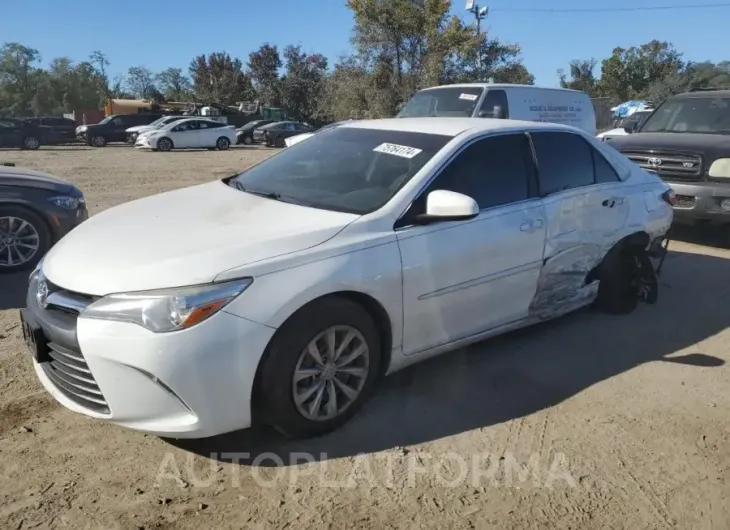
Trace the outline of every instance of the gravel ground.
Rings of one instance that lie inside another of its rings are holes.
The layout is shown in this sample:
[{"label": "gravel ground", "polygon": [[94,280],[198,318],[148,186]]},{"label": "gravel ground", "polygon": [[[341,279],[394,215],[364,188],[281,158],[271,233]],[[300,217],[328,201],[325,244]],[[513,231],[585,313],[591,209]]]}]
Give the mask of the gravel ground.
[{"label": "gravel ground", "polygon": [[[612,317],[584,311],[429,361],[388,378],[374,399],[344,429],[318,440],[290,442],[267,430],[258,428],[198,442],[162,440],[91,420],[61,408],[40,387],[22,342],[16,310],[22,303],[27,275],[0,276],[0,478],[0,528],[393,528],[596,529],[730,528],[730,459],[730,375],[730,314],[725,310],[730,293],[730,252],[699,241],[696,233],[682,234],[692,242],[673,242],[657,306],[643,306],[629,317]],[[268,156],[271,150],[239,147],[225,152],[200,151],[149,153],[122,146],[102,148],[44,148],[36,152],[0,151],[0,160],[48,171],[77,184],[85,192],[92,214],[132,199],[225,176]]]}]

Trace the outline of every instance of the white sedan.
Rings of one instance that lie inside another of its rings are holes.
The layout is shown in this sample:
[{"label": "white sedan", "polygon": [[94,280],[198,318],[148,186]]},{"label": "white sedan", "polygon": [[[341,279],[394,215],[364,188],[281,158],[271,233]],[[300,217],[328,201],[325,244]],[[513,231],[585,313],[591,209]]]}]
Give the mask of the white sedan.
[{"label": "white sedan", "polygon": [[190,118],[171,122],[155,130],[144,132],[137,137],[135,144],[136,148],[164,151],[181,148],[202,148],[226,150],[237,141],[235,127],[218,121],[201,118]]},{"label": "white sedan", "polygon": [[592,303],[610,313],[630,313],[640,301],[655,302],[658,286],[652,258],[662,256],[664,236],[671,223],[673,195],[668,186],[603,143],[577,129],[561,125],[472,118],[403,118],[354,122],[320,133],[232,177],[126,203],[93,216],[59,242],[32,275],[22,323],[39,381],[63,406],[88,416],[157,435],[179,438],[206,437],[251,426],[253,414],[291,437],[322,435],[347,421],[374,391],[382,376],[422,360],[513,329],[554,318]]}]

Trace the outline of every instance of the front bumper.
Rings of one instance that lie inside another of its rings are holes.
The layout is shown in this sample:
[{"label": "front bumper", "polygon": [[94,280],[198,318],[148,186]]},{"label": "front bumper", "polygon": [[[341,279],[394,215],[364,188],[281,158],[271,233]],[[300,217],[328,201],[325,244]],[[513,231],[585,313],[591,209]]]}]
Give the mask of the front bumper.
[{"label": "front bumper", "polygon": [[151,143],[149,138],[145,137],[139,138],[141,137],[137,137],[134,143],[134,147],[136,148],[147,149],[152,149],[153,147],[152,143]]},{"label": "front bumper", "polygon": [[49,343],[48,359],[33,362],[37,375],[45,389],[61,404],[73,411],[129,428],[160,436],[178,438],[202,438],[248,427],[251,423],[251,396],[255,374],[260,358],[275,330],[222,311],[195,327],[179,332],[156,334],[134,324],[88,319],[53,308],[42,309],[36,300],[37,282],[34,276],[30,283],[24,317],[38,323]]},{"label": "front bumper", "polygon": [[127,143],[130,144],[134,145],[139,135],[138,133],[134,132],[130,133],[127,133]]},{"label": "front bumper", "polygon": [[725,184],[713,182],[687,183],[667,182],[677,196],[678,203],[674,207],[676,222],[690,224],[700,221],[722,224],[730,223],[730,210],[724,210],[721,206],[721,202],[726,199],[730,199],[730,184]]}]

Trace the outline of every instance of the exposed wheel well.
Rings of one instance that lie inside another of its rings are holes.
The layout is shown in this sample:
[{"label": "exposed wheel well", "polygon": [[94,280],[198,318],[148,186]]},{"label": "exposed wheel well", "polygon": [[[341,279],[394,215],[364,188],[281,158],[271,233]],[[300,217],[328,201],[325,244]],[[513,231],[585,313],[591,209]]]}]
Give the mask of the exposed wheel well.
[{"label": "exposed wheel well", "polygon": [[[608,255],[613,249],[629,247],[645,249],[650,243],[651,239],[648,233],[644,231],[638,231],[627,236],[618,241],[609,251],[606,255]],[[586,284],[600,279],[601,266],[605,259],[605,255],[600,263],[590,271],[586,278]]]},{"label": "exposed wheel well", "polygon": [[[373,319],[380,332],[383,350],[379,376],[384,376],[390,364],[392,348],[392,328],[389,315],[383,306],[374,298],[364,293],[353,291],[339,291],[316,298],[301,307],[291,315],[287,319],[279,328],[283,327],[292,317],[311,305],[319,302],[325,299],[334,297],[347,299],[363,307]],[[261,401],[260,372],[266,352],[258,364],[254,380],[251,399],[251,406],[254,417]]]},{"label": "exposed wheel well", "polygon": [[9,206],[19,208],[29,212],[39,217],[43,222],[48,231],[51,238],[51,243],[55,243],[57,235],[56,232],[46,216],[40,211],[36,209],[31,206],[24,203],[8,202],[0,202],[0,209]]}]

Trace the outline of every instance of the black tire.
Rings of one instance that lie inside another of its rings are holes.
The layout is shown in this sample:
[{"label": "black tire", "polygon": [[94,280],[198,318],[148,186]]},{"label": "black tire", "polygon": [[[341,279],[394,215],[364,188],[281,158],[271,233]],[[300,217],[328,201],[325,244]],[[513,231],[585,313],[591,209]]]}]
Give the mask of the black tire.
[{"label": "black tire", "polygon": [[167,137],[163,137],[158,140],[157,145],[157,149],[162,152],[168,152],[170,151],[175,147],[171,139]]},{"label": "black tire", "polygon": [[242,142],[243,144],[248,146],[249,145],[253,144],[253,139],[251,136],[247,135],[243,137]]},{"label": "black tire", "polygon": [[228,150],[231,144],[230,140],[226,137],[222,137],[217,138],[216,144],[216,148],[219,150],[223,151]]},{"label": "black tire", "polygon": [[[8,261],[7,247],[4,241],[0,241],[0,274],[5,273],[11,273],[33,268],[47,252],[52,245],[53,239],[50,227],[40,215],[31,210],[15,205],[0,205],[0,232],[4,231],[7,227],[3,218],[7,218],[11,217],[25,221],[30,225],[37,235],[38,247],[34,254],[30,256],[28,260],[21,264],[13,266],[8,266],[5,261]],[[13,252],[14,260],[18,259],[17,253]],[[25,231],[22,233],[26,234],[29,232]]]},{"label": "black tire", "polygon": [[89,141],[89,144],[94,147],[100,147],[98,148],[104,147],[107,145],[107,141],[105,137],[101,135],[95,135],[97,136],[92,136]]},{"label": "black tire", "polygon": [[282,148],[286,146],[285,141],[283,137],[276,137],[274,141],[274,142],[275,147]]},{"label": "black tire", "polygon": [[[313,303],[299,310],[279,329],[266,349],[257,378],[256,403],[260,408],[261,420],[291,438],[306,438],[323,435],[336,429],[345,423],[359,410],[371,393],[378,379],[382,354],[381,336],[375,322],[364,308],[352,301],[337,297],[329,297]],[[367,376],[359,394],[338,416],[328,420],[309,420],[298,411],[293,398],[293,377],[301,353],[316,335],[335,325],[350,326],[360,332],[364,338],[370,353]]]},{"label": "black tire", "polygon": [[[616,246],[609,251],[599,268],[599,285],[598,294],[594,305],[599,310],[609,314],[619,315],[631,313],[635,310],[641,297],[636,284],[638,278],[647,272],[643,269],[647,264],[653,275],[653,267],[646,254],[642,249],[623,244]],[[653,300],[646,300],[651,303],[655,302],[658,288],[655,282]],[[654,273],[654,281],[656,277]]]},{"label": "black tire", "polygon": [[40,140],[36,137],[32,135],[29,135],[24,137],[21,145],[21,149],[26,150],[36,150],[40,148],[41,144]]}]

